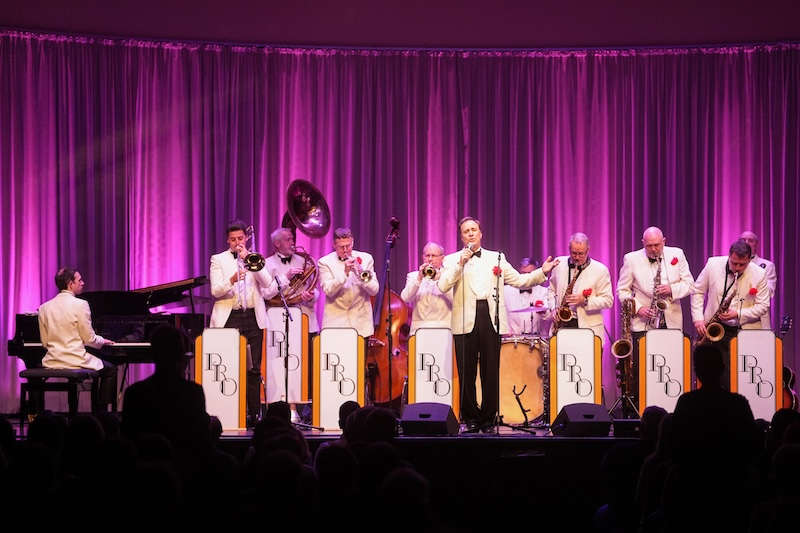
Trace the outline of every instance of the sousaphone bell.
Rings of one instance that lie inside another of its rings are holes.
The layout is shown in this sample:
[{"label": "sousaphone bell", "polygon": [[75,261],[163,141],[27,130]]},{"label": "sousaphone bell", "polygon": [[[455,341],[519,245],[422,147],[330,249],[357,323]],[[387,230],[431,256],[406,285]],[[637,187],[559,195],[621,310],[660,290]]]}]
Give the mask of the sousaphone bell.
[{"label": "sousaphone bell", "polygon": [[[309,181],[299,179],[291,182],[287,190],[287,210],[282,219],[281,226],[290,230],[296,240],[296,229],[311,237],[318,238],[327,234],[330,228],[331,220],[330,211],[327,203],[321,192]],[[290,284],[284,291],[284,297],[289,305],[296,305],[302,302],[302,293],[312,289],[316,286],[318,278],[318,270],[312,257],[301,247],[295,247],[295,253],[304,258],[303,273],[297,275],[290,279]],[[281,305],[280,295],[269,300],[269,304],[274,306]]]}]

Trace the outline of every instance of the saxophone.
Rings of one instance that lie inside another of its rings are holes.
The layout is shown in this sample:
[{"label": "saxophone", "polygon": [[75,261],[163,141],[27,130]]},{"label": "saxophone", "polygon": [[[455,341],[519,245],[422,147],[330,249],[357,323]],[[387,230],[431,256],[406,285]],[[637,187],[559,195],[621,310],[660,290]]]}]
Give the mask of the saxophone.
[{"label": "saxophone", "polygon": [[665,299],[657,297],[656,292],[657,287],[661,285],[662,258],[659,256],[657,271],[653,281],[653,288],[650,309],[652,316],[647,324],[647,329],[656,329],[659,327],[662,316],[667,307],[668,303]]},{"label": "saxophone", "polygon": [[629,357],[632,352],[632,341],[631,324],[633,313],[635,306],[635,300],[631,298],[621,301],[622,338],[617,340],[612,344],[611,351],[615,358],[620,359],[625,359]]},{"label": "saxophone", "polygon": [[576,275],[571,281],[567,287],[563,296],[554,322],[552,335],[555,335],[560,327],[574,318],[574,315],[566,300],[567,296],[572,294],[575,284],[583,270],[580,266]]},{"label": "saxophone", "polygon": [[733,285],[729,295],[723,300],[713,316],[705,323],[705,335],[699,336],[696,340],[697,345],[708,343],[712,343],[720,341],[724,336],[725,331],[719,317],[729,309],[734,297],[737,292],[734,288],[738,281],[739,273],[735,273]]}]

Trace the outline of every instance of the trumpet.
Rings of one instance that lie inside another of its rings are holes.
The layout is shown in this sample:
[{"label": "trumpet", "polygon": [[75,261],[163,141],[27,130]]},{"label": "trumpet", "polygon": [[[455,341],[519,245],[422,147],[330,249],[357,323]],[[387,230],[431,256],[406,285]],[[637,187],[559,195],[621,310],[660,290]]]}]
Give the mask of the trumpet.
[{"label": "trumpet", "polygon": [[437,271],[438,270],[431,265],[430,264],[426,264],[422,271],[424,276],[432,279],[436,277]]},{"label": "trumpet", "polygon": [[365,283],[371,280],[373,275],[371,271],[363,269],[360,258],[357,257],[353,258],[352,256],[347,259],[347,262],[351,262],[351,268],[354,273]]}]

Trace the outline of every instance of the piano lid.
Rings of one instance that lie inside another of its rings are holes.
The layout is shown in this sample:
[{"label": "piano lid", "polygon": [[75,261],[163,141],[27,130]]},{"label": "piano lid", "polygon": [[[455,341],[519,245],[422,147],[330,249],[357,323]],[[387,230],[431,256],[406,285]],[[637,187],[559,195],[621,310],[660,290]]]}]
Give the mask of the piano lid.
[{"label": "piano lid", "polygon": [[127,291],[94,291],[84,292],[79,297],[89,302],[93,315],[141,315],[148,314],[150,308],[159,306],[179,301],[183,298],[185,292],[194,288],[208,283],[208,279],[205,275],[178,281]]}]

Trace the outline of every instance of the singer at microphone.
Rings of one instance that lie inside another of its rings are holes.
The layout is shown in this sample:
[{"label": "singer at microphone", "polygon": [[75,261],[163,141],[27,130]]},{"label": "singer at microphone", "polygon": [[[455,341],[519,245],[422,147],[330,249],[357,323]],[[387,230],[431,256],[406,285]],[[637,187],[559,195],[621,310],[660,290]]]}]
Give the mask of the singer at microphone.
[{"label": "singer at microphone", "polygon": [[[548,257],[541,268],[527,274],[521,274],[498,252],[481,248],[482,235],[480,222],[472,217],[465,217],[458,223],[459,232],[464,248],[445,257],[438,285],[441,292],[453,291],[453,308],[451,318],[451,327],[454,337],[461,390],[461,418],[467,425],[488,429],[495,424],[498,407],[499,367],[499,350],[498,335],[509,333],[503,294],[504,283],[519,288],[527,288],[545,282],[549,273],[559,262]],[[499,332],[494,328],[495,306],[489,303],[499,282]],[[479,360],[481,369],[482,405],[477,405],[475,384]]]}]

